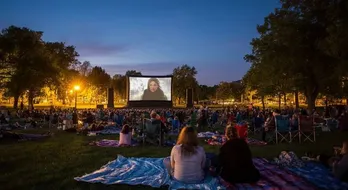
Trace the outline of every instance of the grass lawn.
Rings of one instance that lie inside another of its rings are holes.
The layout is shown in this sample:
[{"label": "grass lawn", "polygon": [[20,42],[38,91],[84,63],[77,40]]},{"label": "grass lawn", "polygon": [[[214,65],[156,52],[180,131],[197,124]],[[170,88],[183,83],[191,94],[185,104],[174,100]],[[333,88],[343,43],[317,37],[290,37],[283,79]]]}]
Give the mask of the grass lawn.
[{"label": "grass lawn", "polygon": [[[72,178],[83,175],[98,169],[109,161],[116,159],[117,155],[120,154],[129,157],[164,157],[169,155],[171,148],[148,147],[116,148],[105,148],[89,146],[88,143],[94,140],[103,138],[116,139],[116,136],[103,136],[89,137],[63,132],[56,132],[54,137],[43,141],[29,142],[14,142],[0,141],[0,181],[2,190],[13,189],[43,189],[47,190],[58,189],[115,189],[119,190],[124,189],[151,189],[143,186],[112,185],[108,186],[99,184],[91,184],[76,182]],[[254,156],[270,158],[277,156],[281,150],[292,150],[299,155],[303,155],[306,151],[310,151],[314,153],[331,152],[334,145],[340,145],[343,139],[348,137],[347,133],[320,133],[317,139],[317,143],[313,144],[309,143],[301,144],[295,143],[291,144],[271,145],[260,147],[251,147]],[[218,147],[204,145],[206,152],[218,152]],[[27,131],[26,132],[37,132],[39,131]]]}]

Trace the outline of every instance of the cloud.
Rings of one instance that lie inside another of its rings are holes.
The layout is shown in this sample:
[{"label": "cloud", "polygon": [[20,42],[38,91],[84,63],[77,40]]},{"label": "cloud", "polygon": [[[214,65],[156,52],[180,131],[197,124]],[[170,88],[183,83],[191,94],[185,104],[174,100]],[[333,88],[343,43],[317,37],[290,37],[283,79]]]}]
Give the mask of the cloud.
[{"label": "cloud", "polygon": [[[235,67],[231,63],[225,62],[206,63],[200,62],[202,64],[193,64],[187,63],[187,64],[191,66],[195,66],[198,72],[197,79],[200,84],[212,85],[219,84],[220,81],[233,81],[241,79],[248,68],[248,65]],[[185,64],[185,63],[163,62],[155,62],[153,63],[124,64],[100,65],[112,76],[115,74],[125,74],[127,70],[136,70],[142,72],[143,75],[167,75],[172,74],[173,69],[181,65]]]},{"label": "cloud", "polygon": [[174,63],[168,62],[158,62],[154,63],[148,63],[128,64],[120,64],[106,65],[102,65],[102,66],[108,73],[112,75],[117,74],[124,74],[129,70],[136,70],[142,72],[143,75],[166,75],[171,74],[174,68],[178,66],[179,65]]},{"label": "cloud", "polygon": [[117,54],[128,50],[126,45],[114,44],[109,44],[95,43],[89,42],[87,43],[81,43],[76,45],[76,48],[80,55],[84,57],[97,56],[103,56]]}]

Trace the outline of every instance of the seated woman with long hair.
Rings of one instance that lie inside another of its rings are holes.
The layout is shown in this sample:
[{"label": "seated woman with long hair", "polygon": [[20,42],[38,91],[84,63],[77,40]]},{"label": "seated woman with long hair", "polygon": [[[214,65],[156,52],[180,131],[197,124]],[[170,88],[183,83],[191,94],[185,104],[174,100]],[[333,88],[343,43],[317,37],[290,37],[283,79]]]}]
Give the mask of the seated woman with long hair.
[{"label": "seated woman with long hair", "polygon": [[128,124],[124,124],[126,125],[123,125],[122,129],[119,135],[120,135],[119,138],[119,145],[122,146],[130,146],[132,143],[132,133],[130,128]]},{"label": "seated woman with long hair", "polygon": [[206,159],[206,155],[203,147],[199,146],[198,145],[197,133],[195,131],[193,127],[184,127],[181,131],[176,145],[172,149],[170,159],[165,159],[164,163],[167,169],[174,178],[179,181],[186,183],[199,183],[203,180],[205,175],[204,171]]},{"label": "seated woman with long hair", "polygon": [[226,181],[230,183],[253,183],[257,182],[260,178],[260,173],[255,167],[252,160],[252,155],[249,147],[245,140],[238,137],[237,131],[235,127],[230,126],[226,128],[225,136],[227,140],[224,145],[220,148],[220,152],[218,157],[219,163],[221,170],[220,176]]}]

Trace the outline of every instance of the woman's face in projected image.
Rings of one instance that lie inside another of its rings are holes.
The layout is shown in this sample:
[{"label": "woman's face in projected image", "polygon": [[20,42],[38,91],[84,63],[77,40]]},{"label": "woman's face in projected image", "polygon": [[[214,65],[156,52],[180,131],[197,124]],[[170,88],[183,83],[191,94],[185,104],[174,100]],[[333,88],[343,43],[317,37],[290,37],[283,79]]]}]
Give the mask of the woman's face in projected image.
[{"label": "woman's face in projected image", "polygon": [[157,91],[157,90],[159,86],[158,85],[155,81],[151,81],[149,85],[149,88],[151,92],[153,92]]}]

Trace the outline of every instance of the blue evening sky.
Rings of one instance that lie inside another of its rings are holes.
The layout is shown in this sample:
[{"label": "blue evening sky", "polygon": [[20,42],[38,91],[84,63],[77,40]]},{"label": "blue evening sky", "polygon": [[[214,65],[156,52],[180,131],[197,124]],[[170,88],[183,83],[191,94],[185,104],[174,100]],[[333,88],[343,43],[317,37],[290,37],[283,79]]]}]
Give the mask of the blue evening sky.
[{"label": "blue evening sky", "polygon": [[102,66],[110,74],[123,74],[128,70],[134,69],[148,75],[169,75],[175,67],[185,64],[196,67],[198,71],[198,81],[202,84],[212,85],[217,84],[221,81],[232,81],[241,79],[250,65],[243,60],[243,56],[251,51],[250,42],[253,37],[257,37],[256,25],[262,23],[265,16],[279,6],[279,0],[97,0],[5,0],[0,2],[0,28],[5,28],[11,25],[26,27],[44,32],[44,40],[51,41],[63,41],[70,45],[76,46],[81,61],[88,60],[93,65]]}]

